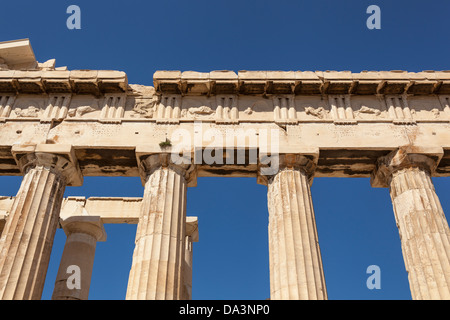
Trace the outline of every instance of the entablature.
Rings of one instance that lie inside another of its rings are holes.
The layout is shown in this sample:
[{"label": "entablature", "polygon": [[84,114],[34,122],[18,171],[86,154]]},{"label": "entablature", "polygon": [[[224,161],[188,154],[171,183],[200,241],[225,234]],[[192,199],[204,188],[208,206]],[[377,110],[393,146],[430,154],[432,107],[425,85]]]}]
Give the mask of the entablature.
[{"label": "entablature", "polygon": [[[189,152],[211,148],[212,136],[222,136],[215,142],[219,148],[260,152],[261,137],[276,134],[280,148],[298,145],[318,148],[319,152],[315,177],[369,177],[378,158],[402,146],[426,146],[443,148],[443,156],[435,172],[435,176],[447,176],[450,172],[450,71],[427,71],[416,73],[401,71],[353,73],[349,72],[267,71],[214,71],[207,73],[172,71],[157,71],[154,75],[154,87],[128,84],[126,74],[120,71],[39,69],[35,70],[0,70],[0,175],[21,175],[13,150],[15,145],[32,147],[45,144],[71,146],[83,176],[139,176],[136,151],[139,146],[157,147],[183,136],[189,143]],[[243,163],[198,163],[198,176],[258,176],[258,163],[250,162],[247,154]],[[234,140],[230,144],[225,142],[230,136]],[[229,156],[225,151],[224,160]]]}]

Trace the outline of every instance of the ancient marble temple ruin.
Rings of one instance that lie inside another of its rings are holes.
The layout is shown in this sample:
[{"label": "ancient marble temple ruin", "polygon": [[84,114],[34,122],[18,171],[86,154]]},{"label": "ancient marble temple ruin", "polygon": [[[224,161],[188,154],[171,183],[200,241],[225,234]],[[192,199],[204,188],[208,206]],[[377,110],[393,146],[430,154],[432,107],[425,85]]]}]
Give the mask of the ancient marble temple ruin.
[{"label": "ancient marble temple ruin", "polygon": [[[267,185],[269,221],[270,299],[328,299],[310,189],[314,177],[370,177],[374,188],[389,188],[411,291],[413,299],[450,299],[450,230],[431,178],[450,176],[450,71],[366,71],[358,73],[329,71],[312,72],[308,71],[214,71],[207,73],[187,71],[157,71],[153,76],[153,86],[129,84],[125,72],[105,70],[68,70],[64,67],[55,67],[55,60],[37,63],[28,39],[0,43],[0,175],[24,176],[16,197],[0,197],[0,299],[40,299],[56,229],[63,228],[67,238],[53,293],[53,299],[87,299],[97,241],[107,241],[103,223],[136,223],[137,230],[126,299],[190,299],[192,285],[192,248],[198,237],[197,218],[186,216],[186,188],[196,186],[197,177],[213,176],[256,177],[258,183]],[[145,188],[142,198],[106,198],[64,197],[65,186],[82,186],[84,176],[139,176]],[[84,276],[80,290],[67,287],[67,267],[77,265]]]}]

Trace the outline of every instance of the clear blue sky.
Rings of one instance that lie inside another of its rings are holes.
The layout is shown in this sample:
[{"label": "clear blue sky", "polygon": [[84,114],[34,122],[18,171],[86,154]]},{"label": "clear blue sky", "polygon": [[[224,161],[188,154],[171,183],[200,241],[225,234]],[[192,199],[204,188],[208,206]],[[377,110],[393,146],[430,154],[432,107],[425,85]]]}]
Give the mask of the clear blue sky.
[{"label": "clear blue sky", "polygon": [[[126,71],[130,83],[152,85],[152,75],[157,70],[190,70],[206,72],[213,70],[347,70],[355,72],[366,70],[449,70],[450,45],[448,15],[450,4],[449,0],[413,1],[350,0],[304,1],[229,0],[157,1],[10,1],[1,4],[0,41],[29,38],[39,62],[55,57],[57,66],[66,66],[70,69],[109,69]],[[411,299],[388,189],[372,189],[368,179],[316,178],[313,183],[312,192],[329,299]],[[188,189],[187,214],[199,217],[200,242],[194,244],[193,299],[267,299],[269,295],[268,247],[267,227],[268,219],[266,187],[256,184],[256,179],[224,178],[199,178],[197,187]],[[90,299],[124,299],[134,245],[135,225],[105,225],[109,241],[98,244],[90,292]],[[65,195],[102,196],[142,196],[143,188],[138,178],[86,178],[83,187],[67,187]],[[50,299],[65,239],[63,231],[58,229],[42,299]],[[436,178],[434,184],[448,218],[450,213],[449,178]],[[81,9],[81,30],[67,30],[66,25],[66,7],[76,3]],[[381,30],[366,29],[366,9],[371,3],[381,7]],[[366,268],[374,264],[381,268],[381,290],[368,290]],[[20,185],[20,177],[0,177],[0,195],[15,195]]]}]

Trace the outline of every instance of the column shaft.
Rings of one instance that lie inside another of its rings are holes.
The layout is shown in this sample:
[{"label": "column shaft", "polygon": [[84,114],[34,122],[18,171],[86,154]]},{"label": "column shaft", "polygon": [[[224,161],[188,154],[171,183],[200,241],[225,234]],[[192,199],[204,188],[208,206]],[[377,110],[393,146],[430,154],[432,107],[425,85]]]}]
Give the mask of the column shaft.
[{"label": "column shaft", "polygon": [[170,167],[160,167],[147,176],[136,237],[136,246],[134,251],[126,298],[134,300],[163,300],[180,299],[183,283],[183,270],[185,255],[185,236],[186,202],[187,183],[184,176]]},{"label": "column shaft", "polygon": [[182,293],[181,298],[183,300],[192,300],[192,282],[193,260],[193,243],[198,241],[199,234],[198,231],[198,217],[187,217],[186,222],[186,235],[185,248],[184,271],[184,281]]},{"label": "column shaft", "polygon": [[[90,235],[82,233],[73,233],[67,238],[58,272],[52,297],[52,300],[86,300],[88,299],[91,277],[95,254],[96,244],[96,239]],[[72,275],[80,277],[80,284],[79,288],[70,288],[68,284],[69,279]],[[70,266],[75,266],[80,269],[75,270],[69,269]],[[75,274],[79,271],[79,275]]]},{"label": "column shaft", "polygon": [[192,271],[193,249],[193,244],[192,239],[190,236],[186,236],[185,248],[184,271],[184,277],[183,290],[182,294],[181,299],[186,300],[191,300],[192,298]]},{"label": "column shaft", "polygon": [[40,299],[43,289],[55,232],[58,224],[59,214],[65,188],[65,178],[55,170],[40,165],[29,169],[25,175],[12,207],[11,211],[1,238],[0,249],[0,299],[16,299],[20,300],[29,299]]},{"label": "column shaft", "polygon": [[308,177],[301,169],[284,169],[275,175],[268,185],[269,231],[269,255],[271,299],[276,300],[307,300],[316,300],[327,299],[325,283],[312,202]]},{"label": "column shaft", "polygon": [[[55,283],[52,300],[88,300],[91,279],[94,262],[97,241],[106,241],[106,236],[100,216],[73,216],[61,222],[67,237]],[[78,283],[76,277],[80,277]]]},{"label": "column shaft", "polygon": [[450,230],[442,208],[433,186],[430,175],[427,171],[417,167],[415,168],[404,168],[393,173],[390,185],[390,191],[397,225],[399,229],[403,254],[410,284],[412,299],[450,299]]}]

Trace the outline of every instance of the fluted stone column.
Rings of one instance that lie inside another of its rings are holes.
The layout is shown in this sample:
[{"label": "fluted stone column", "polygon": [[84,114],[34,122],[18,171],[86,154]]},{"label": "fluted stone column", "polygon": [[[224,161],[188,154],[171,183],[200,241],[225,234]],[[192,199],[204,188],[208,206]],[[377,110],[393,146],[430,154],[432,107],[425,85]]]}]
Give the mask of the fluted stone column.
[{"label": "fluted stone column", "polygon": [[180,299],[187,300],[192,300],[192,274],[193,252],[193,242],[198,242],[198,222],[196,217],[187,217],[186,224],[186,231],[185,254],[184,281],[183,291]]},{"label": "fluted stone column", "polygon": [[268,191],[269,226],[269,252],[270,284],[271,300],[322,300],[327,299],[327,295],[313,207],[310,190],[310,179],[313,173],[315,166],[310,157],[292,154],[280,156],[280,167],[279,172],[267,179]]},{"label": "fluted stone column", "polygon": [[[89,291],[94,261],[97,241],[106,241],[106,234],[100,216],[74,216],[61,221],[61,225],[65,232],[67,237],[55,283],[52,300],[87,300],[89,295]],[[71,278],[79,276],[79,288],[74,284]]]},{"label": "fluted stone column", "polygon": [[182,298],[185,249],[186,196],[188,183],[191,177],[190,173],[191,165],[176,165],[171,162],[169,154],[154,154],[141,158],[140,166],[141,170],[145,176],[145,188],[137,230],[131,270],[129,277],[126,299],[133,300],[173,300]]},{"label": "fluted stone column", "polygon": [[431,300],[450,299],[450,232],[448,224],[433,185],[431,177],[442,155],[442,149],[432,150],[426,148],[410,147],[396,150],[378,160],[377,167],[372,176],[371,182],[373,187],[389,187],[396,223],[399,230],[403,256],[410,286],[412,299],[417,300]]},{"label": "fluted stone column", "polygon": [[[61,154],[47,153],[44,146],[42,152],[16,154],[17,158],[24,177],[7,220],[0,242],[0,299],[9,300],[40,299],[44,285],[47,270],[55,232],[59,221],[59,213],[66,185],[75,181],[79,182],[82,178],[78,167],[68,153]],[[74,181],[73,175],[78,175]]]},{"label": "fluted stone column", "polygon": [[408,276],[412,298],[416,300],[431,300],[450,299],[450,229],[431,179],[432,173],[436,167],[439,156],[438,152],[433,154],[429,153],[420,154],[420,150],[399,149],[380,159],[376,170],[372,178],[372,187],[389,187],[397,226],[399,230],[403,255]]}]

